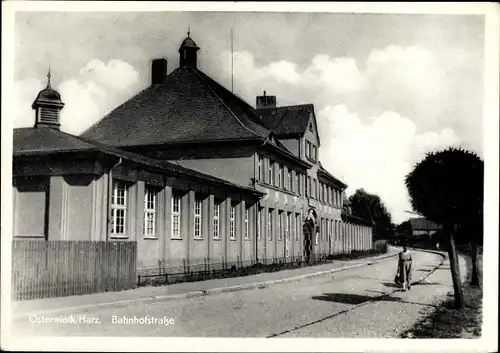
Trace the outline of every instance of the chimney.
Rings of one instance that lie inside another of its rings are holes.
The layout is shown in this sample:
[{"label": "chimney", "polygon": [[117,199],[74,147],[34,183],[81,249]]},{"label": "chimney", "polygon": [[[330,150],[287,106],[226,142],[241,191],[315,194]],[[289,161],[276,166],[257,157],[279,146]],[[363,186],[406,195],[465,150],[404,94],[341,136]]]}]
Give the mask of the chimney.
[{"label": "chimney", "polygon": [[156,84],[162,84],[165,80],[167,76],[167,59],[163,58],[159,58],[161,59],[155,59],[152,61],[151,78],[151,82],[153,85]]},{"label": "chimney", "polygon": [[262,96],[257,96],[256,99],[256,109],[276,108],[276,96],[268,96],[266,95],[266,91],[264,91]]}]

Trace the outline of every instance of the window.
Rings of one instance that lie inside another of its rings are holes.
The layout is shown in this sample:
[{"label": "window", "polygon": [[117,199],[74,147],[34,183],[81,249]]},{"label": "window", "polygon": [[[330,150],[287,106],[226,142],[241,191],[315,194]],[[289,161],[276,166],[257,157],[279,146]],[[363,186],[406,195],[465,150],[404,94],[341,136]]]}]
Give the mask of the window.
[{"label": "window", "polygon": [[300,196],[301,194],[301,180],[300,176],[301,177],[300,173],[296,173],[296,184],[297,192]]},{"label": "window", "polygon": [[249,209],[247,208],[245,208],[244,229],[244,239],[248,240],[249,238]]},{"label": "window", "polygon": [[292,214],[288,212],[287,215],[286,223],[285,228],[285,235],[287,240],[291,239],[290,238],[291,224],[291,216]]},{"label": "window", "polygon": [[301,223],[301,219],[300,214],[296,214],[295,233],[295,239],[298,243],[299,240],[299,238]]},{"label": "window", "polygon": [[257,217],[257,239],[260,240],[261,238],[261,229],[262,209],[259,208],[258,210]]},{"label": "window", "polygon": [[201,229],[202,221],[202,199],[197,197],[196,199],[195,197],[194,210],[194,238],[198,239],[202,238],[202,233]]},{"label": "window", "polygon": [[144,214],[143,235],[146,237],[155,237],[156,221],[156,197],[157,193],[155,189],[149,186],[146,186],[144,196]]},{"label": "window", "polygon": [[317,155],[317,147],[313,145],[312,148],[312,156],[311,158],[315,161],[317,161],[318,156]]},{"label": "window", "polygon": [[282,165],[278,165],[278,176],[277,185],[279,188],[283,188],[283,167]]},{"label": "window", "polygon": [[48,215],[49,211],[47,205],[50,189],[50,177],[35,177],[15,177],[13,180],[15,187],[13,191],[15,194],[15,204],[14,220],[13,224],[16,237],[23,237],[47,239],[47,229]]},{"label": "window", "polygon": [[263,181],[264,179],[264,161],[263,157],[259,155],[258,158],[258,180]]},{"label": "window", "polygon": [[286,187],[289,188],[287,189],[293,192],[293,188],[292,173],[290,170],[288,170],[287,175],[287,183]]},{"label": "window", "polygon": [[313,188],[312,193],[313,197],[317,199],[318,197],[318,192],[317,181],[315,178],[313,181]]},{"label": "window", "polygon": [[273,185],[274,185],[274,162],[270,161],[268,169],[268,184]]},{"label": "window", "polygon": [[281,241],[283,237],[282,236],[282,229],[283,231],[282,224],[283,213],[284,212],[280,211],[278,213],[277,231],[277,233],[278,241]]},{"label": "window", "polygon": [[308,141],[306,141],[306,146],[305,153],[307,158],[311,158],[311,143]]},{"label": "window", "polygon": [[233,204],[232,203],[230,207],[229,226],[229,236],[231,240],[235,240],[236,238],[236,227],[235,222],[236,206]]},{"label": "window", "polygon": [[111,206],[111,234],[116,235],[125,235],[126,227],[127,199],[127,189],[126,185],[122,182],[118,181],[113,181],[112,195]]},{"label": "window", "polygon": [[220,239],[220,208],[221,202],[218,200],[214,200],[213,220],[213,238],[218,239]]},{"label": "window", "polygon": [[312,179],[309,175],[307,178],[307,190],[306,192],[308,197],[312,197]]},{"label": "window", "polygon": [[313,126],[312,121],[309,125],[309,131],[312,132],[313,132]]},{"label": "window", "polygon": [[267,228],[268,240],[271,241],[273,237],[272,234],[272,229],[273,213],[273,209],[269,209],[268,213],[267,224]]},{"label": "window", "polygon": [[180,228],[181,206],[181,196],[179,193],[173,192],[172,195],[172,233],[171,237],[174,238],[180,238]]}]

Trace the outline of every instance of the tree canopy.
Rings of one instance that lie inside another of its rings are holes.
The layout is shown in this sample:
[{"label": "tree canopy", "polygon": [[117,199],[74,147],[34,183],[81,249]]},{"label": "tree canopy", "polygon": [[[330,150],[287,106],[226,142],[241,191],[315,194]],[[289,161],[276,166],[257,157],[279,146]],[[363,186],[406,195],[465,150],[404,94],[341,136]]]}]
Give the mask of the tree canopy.
[{"label": "tree canopy", "polygon": [[378,195],[368,193],[363,189],[358,189],[354,194],[349,197],[352,213],[355,216],[371,221],[373,225],[373,238],[378,239],[385,238],[393,236],[394,226],[391,221],[391,216],[384,204]]},{"label": "tree canopy", "polygon": [[405,182],[409,192],[413,208],[424,215],[435,223],[442,224],[449,222],[462,225],[471,224],[482,222],[483,212],[484,164],[478,156],[471,152],[454,148],[438,152],[428,153],[425,159],[418,163],[411,173],[407,175]]}]

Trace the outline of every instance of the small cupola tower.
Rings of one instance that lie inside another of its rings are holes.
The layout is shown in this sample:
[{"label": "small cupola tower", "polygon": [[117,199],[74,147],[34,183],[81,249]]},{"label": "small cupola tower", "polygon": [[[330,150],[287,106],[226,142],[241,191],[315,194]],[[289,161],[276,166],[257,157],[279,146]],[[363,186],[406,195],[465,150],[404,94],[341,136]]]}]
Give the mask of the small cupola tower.
[{"label": "small cupola tower", "polygon": [[187,37],[183,41],[179,49],[180,57],[180,67],[186,66],[190,66],[197,69],[197,52],[200,48],[196,44],[190,37],[190,30],[187,31]]},{"label": "small cupola tower", "polygon": [[36,117],[35,128],[40,127],[49,127],[55,129],[59,129],[60,125],[59,120],[60,116],[60,112],[64,106],[64,104],[61,100],[60,94],[51,87],[51,75],[50,68],[47,77],[47,84],[46,88],[39,92],[39,93],[32,105],[33,110],[35,110]]}]

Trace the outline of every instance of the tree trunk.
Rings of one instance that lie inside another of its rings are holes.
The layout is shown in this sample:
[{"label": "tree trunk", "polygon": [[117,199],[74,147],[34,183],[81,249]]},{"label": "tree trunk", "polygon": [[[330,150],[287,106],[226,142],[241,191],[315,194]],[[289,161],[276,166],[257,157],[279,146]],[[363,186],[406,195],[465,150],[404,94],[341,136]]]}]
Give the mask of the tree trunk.
[{"label": "tree trunk", "polygon": [[472,252],[471,256],[472,266],[472,275],[470,285],[473,286],[480,286],[478,273],[477,262],[477,255],[478,247],[477,245],[474,241],[472,244]]},{"label": "tree trunk", "polygon": [[451,273],[453,283],[455,303],[455,309],[464,309],[464,303],[461,282],[459,264],[458,258],[455,245],[455,240],[454,238],[457,227],[455,224],[451,226],[447,227],[447,234],[449,241],[449,247],[448,251]]}]

